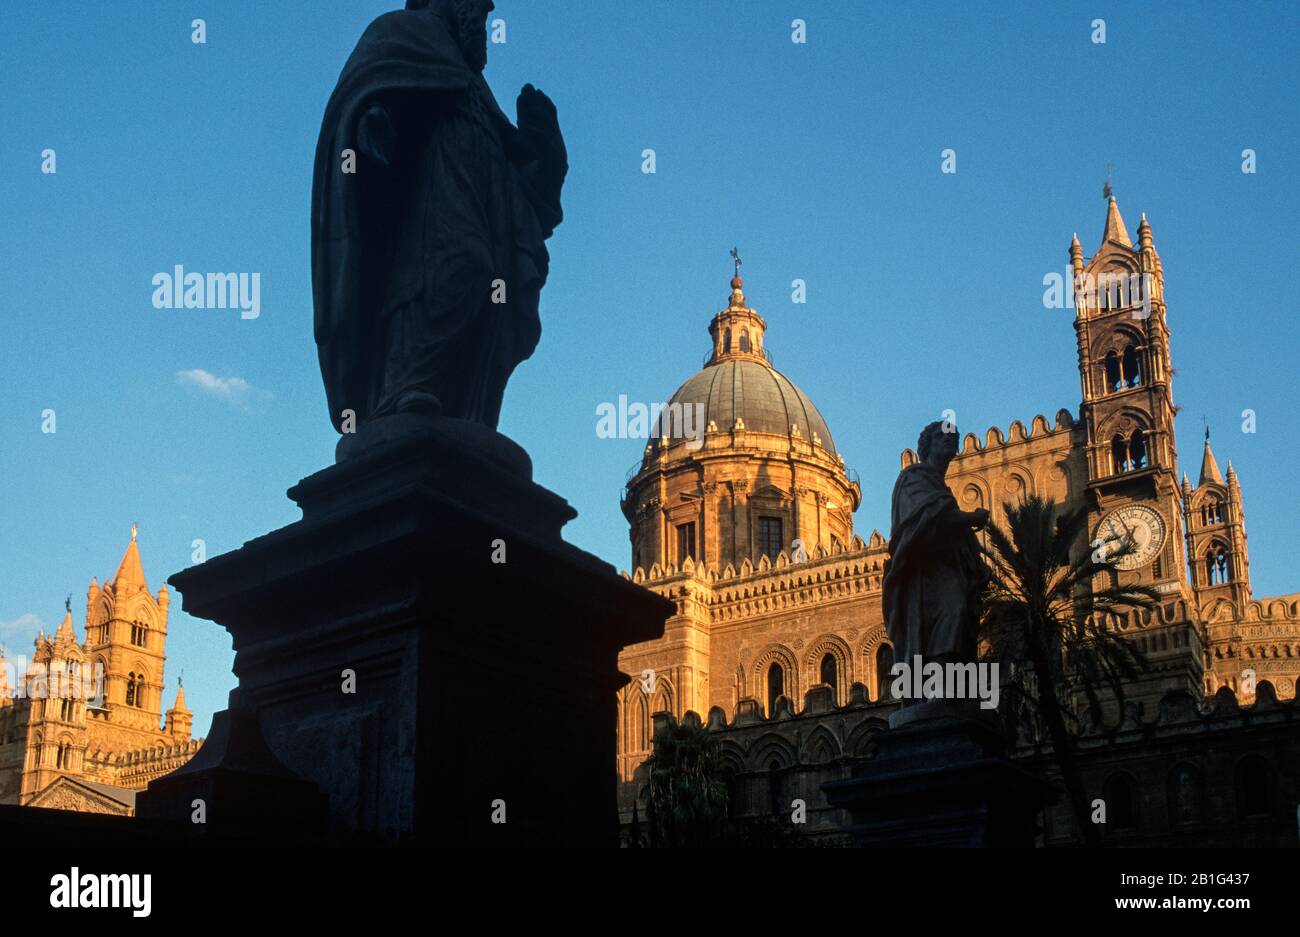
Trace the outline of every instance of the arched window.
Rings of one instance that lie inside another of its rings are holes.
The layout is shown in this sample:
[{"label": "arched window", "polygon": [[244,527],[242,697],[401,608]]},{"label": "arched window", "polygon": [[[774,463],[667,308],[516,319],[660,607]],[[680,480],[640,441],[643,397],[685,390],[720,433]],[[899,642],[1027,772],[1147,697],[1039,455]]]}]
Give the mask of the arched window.
[{"label": "arched window", "polygon": [[1119,358],[1114,351],[1109,351],[1104,359],[1105,385],[1108,392],[1113,392],[1121,389],[1123,382]]},{"label": "arched window", "polygon": [[1128,458],[1128,447],[1123,435],[1117,434],[1112,439],[1111,448],[1112,474],[1120,474],[1130,470]]},{"label": "arched window", "polygon": [[1129,460],[1131,469],[1135,470],[1147,467],[1148,463],[1147,450],[1144,433],[1140,429],[1133,432],[1129,446]]},{"label": "arched window", "polygon": [[741,352],[749,352],[751,349],[749,334],[747,330],[742,330],[739,343],[739,348]]},{"label": "arched window", "polygon": [[882,643],[876,653],[876,700],[880,701],[892,698],[890,691],[892,680],[891,671],[894,665],[894,653],[891,643]]},{"label": "arched window", "polygon": [[93,665],[94,692],[91,704],[102,707],[105,701],[106,685],[105,679],[106,667],[104,660],[101,658],[96,658]]},{"label": "arched window", "polygon": [[767,677],[768,689],[767,700],[768,698],[767,714],[770,718],[775,712],[777,699],[785,694],[784,681],[784,671],[780,664],[775,662],[770,665]]},{"label": "arched window", "polygon": [[1217,498],[1209,498],[1203,505],[1201,511],[1201,517],[1202,525],[1206,526],[1223,523],[1222,502]]},{"label": "arched window", "polygon": [[731,332],[730,327],[724,330],[723,351],[725,354],[731,351]]},{"label": "arched window", "polygon": [[827,652],[823,657],[820,664],[820,682],[832,687],[832,698],[838,701],[837,661],[834,655]]},{"label": "arched window", "polygon": [[1211,544],[1210,549],[1205,559],[1205,583],[1212,586],[1225,584],[1231,581],[1230,568],[1227,551],[1222,544]]},{"label": "arched window", "polygon": [[147,634],[146,628],[139,620],[132,622],[131,637],[131,643],[142,648],[146,646]]},{"label": "arched window", "polygon": [[1109,779],[1105,787],[1106,822],[1109,828],[1117,830],[1135,829],[1137,823],[1135,798],[1132,784],[1128,778],[1122,775],[1117,775]]},{"label": "arched window", "polygon": [[126,695],[126,706],[132,706],[136,705],[136,676],[134,672],[130,672],[128,676]]},{"label": "arched window", "polygon": [[1123,373],[1128,387],[1140,386],[1143,382],[1143,376],[1141,370],[1141,358],[1131,343],[1125,349],[1123,355]]},{"label": "arched window", "polygon": [[60,741],[56,753],[56,768],[61,769],[65,769],[71,767],[71,748],[69,743],[65,741]]}]

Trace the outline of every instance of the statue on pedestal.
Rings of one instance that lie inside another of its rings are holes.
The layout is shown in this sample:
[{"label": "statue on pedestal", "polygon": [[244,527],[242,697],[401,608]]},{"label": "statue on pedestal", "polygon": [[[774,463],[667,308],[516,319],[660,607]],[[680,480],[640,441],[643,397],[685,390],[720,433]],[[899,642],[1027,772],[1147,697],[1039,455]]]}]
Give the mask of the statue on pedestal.
[{"label": "statue on pedestal", "polygon": [[406,9],[382,15],[367,28],[347,62],[327,106],[316,151],[312,205],[312,256],[315,335],[332,424],[346,434],[392,416],[470,423],[486,434],[497,426],[506,384],[515,367],[530,356],[540,337],[538,302],[550,263],[545,243],[562,218],[560,195],[567,168],[567,154],[552,101],[529,84],[516,99],[517,125],[504,116],[484,78],[491,0],[408,0]]},{"label": "statue on pedestal", "polygon": [[981,507],[972,512],[961,511],[945,481],[946,470],[957,452],[958,435],[952,423],[934,422],[924,428],[918,442],[919,461],[903,469],[893,489],[891,512],[890,557],[885,566],[882,589],[884,618],[896,661],[912,667],[917,663],[962,664],[974,662],[977,655],[980,597],[991,576],[974,533],[989,523],[989,511]]}]

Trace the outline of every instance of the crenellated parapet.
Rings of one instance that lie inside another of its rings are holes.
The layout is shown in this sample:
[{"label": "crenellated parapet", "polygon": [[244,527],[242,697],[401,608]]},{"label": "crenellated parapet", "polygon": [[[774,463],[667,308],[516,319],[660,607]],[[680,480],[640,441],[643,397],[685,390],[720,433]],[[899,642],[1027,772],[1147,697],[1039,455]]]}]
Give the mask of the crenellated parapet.
[{"label": "crenellated parapet", "polygon": [[756,615],[775,610],[818,604],[834,597],[880,591],[884,564],[888,557],[888,542],[874,529],[867,540],[856,534],[846,547],[833,540],[830,550],[818,545],[806,559],[793,560],[785,550],[781,551],[774,562],[763,556],[756,565],[746,557],[738,569],[729,563],[720,571],[687,559],[680,569],[674,564],[654,564],[648,572],[638,567],[631,575],[623,571],[623,576],[671,599],[690,597],[709,605],[713,620],[720,621]]},{"label": "crenellated parapet", "polygon": [[[1071,433],[1076,429],[1076,422],[1068,410],[1063,408],[1056,412],[1054,425],[1049,426],[1047,419],[1041,414],[1035,415],[1028,431],[1020,420],[1012,421],[1006,434],[998,427],[987,428],[983,440],[974,433],[968,433],[964,436],[958,457],[982,453],[988,453],[1034,441],[1040,441],[1045,437],[1066,434],[1061,441],[1069,443]],[[917,453],[912,448],[905,448],[900,455],[900,468],[906,468],[919,460]]]},{"label": "crenellated parapet", "polygon": [[[898,707],[894,701],[871,702],[864,684],[854,683],[847,704],[835,706],[826,686],[810,687],[798,709],[790,698],[782,696],[770,716],[757,699],[742,699],[731,719],[722,707],[713,707],[704,721],[695,711],[684,712],[680,722],[704,727],[719,742],[723,762],[742,772],[768,772],[774,751],[784,767],[857,757],[871,757],[871,737],[887,728],[889,715]],[[1148,715],[1129,702],[1122,717],[1106,723],[1089,712],[1076,733],[1084,752],[1140,737],[1149,741],[1200,733],[1207,741],[1237,723],[1263,721],[1300,727],[1300,703],[1280,700],[1271,682],[1261,680],[1250,703],[1242,703],[1231,689],[1224,687],[1211,699],[1197,700],[1181,690],[1167,693],[1154,712]],[[654,714],[654,731],[678,724],[678,718],[668,711]],[[1017,754],[1023,757],[1037,755],[1038,743],[1022,740]]]},{"label": "crenellated parapet", "polygon": [[203,744],[204,739],[199,738],[176,742],[171,744],[159,744],[140,749],[124,751],[106,751],[102,750],[86,751],[83,763],[84,776],[93,780],[121,787],[139,790],[144,789],[151,780],[176,770],[192,758]]}]

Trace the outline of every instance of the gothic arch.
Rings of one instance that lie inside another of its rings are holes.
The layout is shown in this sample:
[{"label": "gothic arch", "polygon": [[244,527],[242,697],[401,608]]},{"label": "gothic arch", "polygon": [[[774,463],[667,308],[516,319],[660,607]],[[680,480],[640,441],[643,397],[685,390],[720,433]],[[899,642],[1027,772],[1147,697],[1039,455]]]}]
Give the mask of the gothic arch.
[{"label": "gothic arch", "polygon": [[874,746],[876,737],[887,728],[887,721],[880,719],[867,719],[851,730],[845,743],[844,750],[856,757],[870,757],[874,752]]},{"label": "gothic arch", "polygon": [[745,772],[745,759],[743,750],[733,742],[721,742],[718,747],[717,758],[719,766],[727,773],[737,775]]},{"label": "gothic arch", "polygon": [[635,681],[629,688],[624,715],[624,750],[629,753],[645,751],[649,749],[650,723],[647,700],[644,694]]},{"label": "gothic arch", "polygon": [[1199,567],[1196,571],[1196,581],[1198,585],[1222,585],[1234,581],[1232,566],[1233,555],[1229,544],[1219,537],[1213,537],[1196,557]]},{"label": "gothic arch", "polygon": [[837,673],[834,701],[837,706],[842,704],[847,698],[847,689],[856,678],[852,652],[847,642],[834,634],[824,634],[813,641],[805,655],[806,685],[810,687],[822,683],[821,674],[821,663],[826,654],[830,654],[835,658]]},{"label": "gothic arch", "polygon": [[842,753],[841,746],[834,734],[825,724],[817,726],[810,734],[804,746],[804,763],[825,763],[837,759]]},{"label": "gothic arch", "polygon": [[781,736],[770,732],[754,743],[749,752],[749,765],[752,771],[767,772],[774,761],[780,769],[792,767],[797,763],[797,753],[792,743]]},{"label": "gothic arch", "polygon": [[1133,407],[1125,406],[1110,414],[1099,426],[1097,432],[1097,440],[1108,440],[1117,433],[1127,436],[1131,436],[1132,432],[1138,428],[1149,436],[1152,429],[1150,415],[1139,409]]},{"label": "gothic arch", "polygon": [[666,712],[671,713],[675,716],[674,702],[676,698],[674,687],[669,679],[661,676],[657,677],[653,701],[649,711],[652,717],[655,713]]},{"label": "gothic arch", "polygon": [[[771,644],[757,655],[750,667],[753,693],[744,694],[766,702],[768,687],[767,682],[770,665],[774,663],[780,664],[784,672],[784,689],[782,694],[793,701],[800,698],[800,676],[797,658],[789,648],[780,644]],[[771,717],[772,713],[767,711],[767,717]]]},{"label": "gothic arch", "polygon": [[1121,319],[1119,324],[1103,330],[1094,338],[1090,352],[1093,360],[1099,363],[1110,351],[1122,356],[1125,347],[1130,345],[1137,351],[1146,351],[1147,339],[1140,329]]},{"label": "gothic arch", "polygon": [[1118,770],[1109,775],[1103,785],[1103,796],[1106,807],[1106,817],[1107,829],[1122,830],[1136,830],[1141,822],[1139,805],[1140,799],[1140,787],[1134,777],[1126,771]]}]

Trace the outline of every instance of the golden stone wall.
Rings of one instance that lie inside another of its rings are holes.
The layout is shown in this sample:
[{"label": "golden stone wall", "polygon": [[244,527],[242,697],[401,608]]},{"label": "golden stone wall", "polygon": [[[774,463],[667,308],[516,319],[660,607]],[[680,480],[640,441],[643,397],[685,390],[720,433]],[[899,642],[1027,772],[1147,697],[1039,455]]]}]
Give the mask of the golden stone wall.
[{"label": "golden stone wall", "polygon": [[[622,499],[633,551],[633,580],[677,603],[661,640],[626,648],[619,664],[633,679],[619,696],[619,777],[627,782],[648,755],[654,713],[720,715],[723,722],[773,713],[766,673],[774,662],[783,670],[782,694],[797,713],[809,691],[822,686],[822,660],[834,658],[834,703],[845,705],[856,682],[865,686],[858,699],[877,700],[881,667],[891,660],[881,612],[880,579],[888,545],[876,531],[866,542],[853,534],[852,516],[862,497],[822,423],[824,438],[792,425],[753,432],[747,383],[733,399],[708,394],[709,424],[701,446],[668,438],[650,441]],[[1043,417],[965,437],[947,481],[962,509],[988,508],[999,525],[1006,522],[1002,505],[1036,493],[1087,515],[1088,526],[1078,549],[1090,549],[1113,512],[1137,506],[1158,516],[1164,539],[1130,564],[1115,564],[1107,575],[1120,582],[1148,584],[1166,598],[1154,611],[1109,620],[1148,656],[1151,669],[1126,688],[1127,700],[1153,716],[1168,692],[1184,692],[1206,700],[1225,685],[1249,703],[1251,682],[1268,679],[1283,698],[1294,697],[1300,677],[1300,593],[1262,601],[1251,599],[1243,497],[1235,471],[1220,477],[1207,437],[1199,482],[1178,481],[1171,340],[1166,318],[1163,269],[1144,215],[1134,245],[1112,196],[1099,251],[1086,260],[1076,237],[1069,248],[1076,286],[1076,357],[1082,395],[1078,418],[1060,409],[1052,425]],[[709,326],[714,349],[704,371],[684,384],[674,399],[698,397],[710,368],[737,358],[750,363],[727,374],[734,381],[753,380],[771,365],[763,341],[766,324],[745,302],[737,276],[729,305]],[[776,561],[761,555],[753,531],[756,516],[780,516],[791,534]],[[673,536],[678,524],[694,522],[700,538],[695,557],[682,557]],[[1228,581],[1211,581],[1204,563],[1223,550]],[[730,344],[733,330],[751,336],[743,355]],[[1126,293],[1106,285],[1115,276],[1140,285]],[[805,545],[807,557],[794,555],[794,535]],[[909,448],[900,459],[903,468],[917,459]],[[805,400],[795,387],[781,393]]]}]

